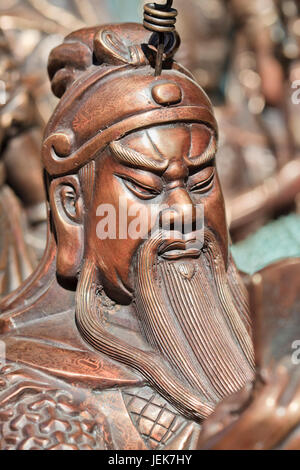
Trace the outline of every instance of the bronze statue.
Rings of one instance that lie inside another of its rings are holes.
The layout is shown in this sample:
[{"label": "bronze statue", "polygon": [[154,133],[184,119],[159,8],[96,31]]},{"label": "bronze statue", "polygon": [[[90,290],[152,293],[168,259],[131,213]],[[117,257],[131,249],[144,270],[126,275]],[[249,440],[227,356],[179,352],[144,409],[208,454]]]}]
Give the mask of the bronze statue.
[{"label": "bronze statue", "polygon": [[[245,394],[256,376],[252,333],[246,291],[230,254],[224,204],[215,164],[218,130],[211,103],[193,77],[172,59],[180,40],[174,30],[174,9],[161,9],[156,15],[167,17],[168,34],[153,35],[136,23],[82,29],[67,36],[63,44],[51,52],[48,69],[53,92],[61,99],[45,131],[42,152],[48,200],[48,245],[40,266],[22,286],[2,301],[0,321],[0,339],[5,348],[5,362],[0,371],[0,449],[195,449],[209,445],[216,405],[225,406],[234,394]],[[111,228],[105,217],[110,212],[115,225]],[[155,15],[149,11],[144,20],[152,22]],[[134,226],[136,236],[130,236]]]}]

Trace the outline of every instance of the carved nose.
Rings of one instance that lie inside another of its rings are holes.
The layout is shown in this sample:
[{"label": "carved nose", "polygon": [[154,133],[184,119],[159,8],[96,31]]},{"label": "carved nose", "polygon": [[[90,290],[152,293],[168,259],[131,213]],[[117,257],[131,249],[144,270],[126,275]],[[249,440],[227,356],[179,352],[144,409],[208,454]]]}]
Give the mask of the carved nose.
[{"label": "carved nose", "polygon": [[169,207],[161,211],[159,215],[160,228],[167,230],[175,230],[181,232],[185,234],[195,230],[197,216],[197,212],[196,208],[187,191],[183,188],[176,188],[170,192],[170,194],[167,203]]}]

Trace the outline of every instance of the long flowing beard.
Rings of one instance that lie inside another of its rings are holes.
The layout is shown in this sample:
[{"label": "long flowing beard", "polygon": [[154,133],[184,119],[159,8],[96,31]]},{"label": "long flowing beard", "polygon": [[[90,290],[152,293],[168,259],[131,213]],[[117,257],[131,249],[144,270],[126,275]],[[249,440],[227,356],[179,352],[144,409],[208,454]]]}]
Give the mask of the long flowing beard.
[{"label": "long flowing beard", "polygon": [[188,418],[201,421],[211,415],[217,401],[239,389],[249,380],[253,379],[253,353],[251,339],[247,330],[248,322],[247,313],[237,312],[236,303],[242,304],[242,297],[232,300],[232,292],[241,292],[236,287],[233,267],[229,282],[218,245],[210,233],[206,234],[207,253],[196,260],[183,260],[175,262],[159,261],[157,253],[162,240],[160,232],[142,246],[137,259],[136,291],[135,300],[137,314],[144,335],[153,348],[151,353],[136,348],[114,336],[106,330],[99,307],[97,292],[99,286],[97,280],[97,269],[90,260],[86,260],[78,285],[76,299],[76,319],[79,330],[86,340],[99,351],[137,370],[163,396]]},{"label": "long flowing beard", "polygon": [[146,352],[140,349],[136,348],[114,336],[106,330],[101,313],[97,292],[99,289],[99,285],[97,281],[97,268],[91,260],[87,259],[84,264],[78,284],[76,295],[76,320],[77,326],[84,339],[98,351],[109,356],[113,359],[133,368],[142,374],[150,385],[151,385],[168,401],[174,404],[182,414],[189,418],[200,422],[211,414],[214,409],[214,405],[202,400],[202,397],[189,390],[170,370],[160,359],[159,355],[154,352]]},{"label": "long flowing beard", "polygon": [[[247,314],[244,315],[245,323],[232,298],[230,284],[219,247],[211,232],[206,232],[206,253],[196,260],[188,259],[173,261],[157,261],[157,250],[160,240],[159,236],[146,243],[139,254],[136,295],[136,307],[144,333],[153,348],[159,352],[161,356],[185,385],[208,401],[214,403],[242,388],[245,383],[253,378],[253,351],[251,339],[247,329]],[[234,279],[230,278],[232,282],[234,288]]]}]

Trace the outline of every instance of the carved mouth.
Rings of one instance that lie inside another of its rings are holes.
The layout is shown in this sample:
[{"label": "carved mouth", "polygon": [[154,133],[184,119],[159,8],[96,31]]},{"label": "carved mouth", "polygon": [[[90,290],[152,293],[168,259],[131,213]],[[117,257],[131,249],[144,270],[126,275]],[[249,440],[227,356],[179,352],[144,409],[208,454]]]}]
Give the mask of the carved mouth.
[{"label": "carved mouth", "polygon": [[163,242],[158,249],[158,255],[165,259],[172,260],[184,258],[198,258],[201,253],[201,249],[196,246],[190,246],[191,244],[196,245],[197,241],[195,239],[187,241],[181,240],[175,240],[171,242]]}]

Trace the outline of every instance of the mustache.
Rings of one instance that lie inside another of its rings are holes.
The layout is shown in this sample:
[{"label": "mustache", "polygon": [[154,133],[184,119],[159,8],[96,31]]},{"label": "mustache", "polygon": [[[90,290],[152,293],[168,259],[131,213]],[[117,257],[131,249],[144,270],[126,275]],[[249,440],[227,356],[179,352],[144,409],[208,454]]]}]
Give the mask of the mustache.
[{"label": "mustache", "polygon": [[189,237],[188,239],[178,238],[167,240],[160,244],[158,248],[158,255],[165,259],[170,260],[178,259],[183,258],[197,258],[200,256],[203,246],[203,245],[199,239],[193,237],[191,238]]}]

